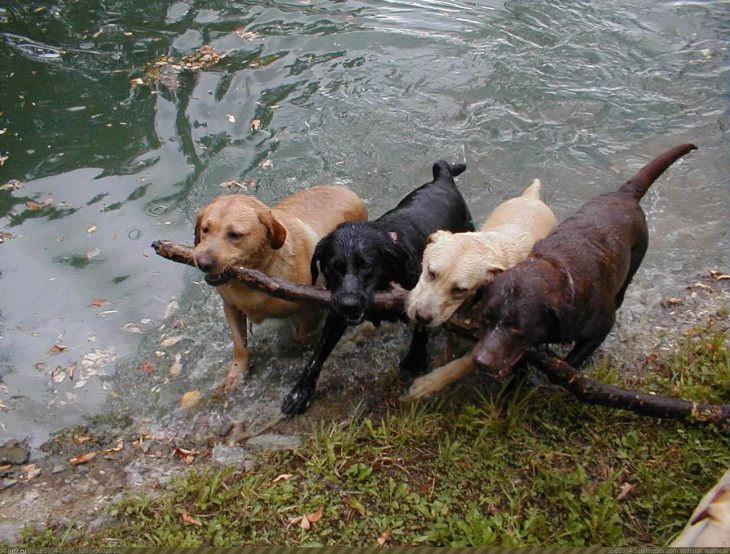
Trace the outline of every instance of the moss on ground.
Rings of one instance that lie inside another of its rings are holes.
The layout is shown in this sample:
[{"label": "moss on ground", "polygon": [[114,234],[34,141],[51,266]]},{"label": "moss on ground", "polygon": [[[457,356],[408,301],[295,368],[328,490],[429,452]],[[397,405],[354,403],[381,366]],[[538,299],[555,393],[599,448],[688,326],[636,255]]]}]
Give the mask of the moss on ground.
[{"label": "moss on ground", "polygon": [[[699,499],[729,465],[730,441],[727,430],[711,425],[648,418],[621,411],[585,405],[556,388],[530,385],[523,376],[495,395],[464,404],[449,402],[394,407],[381,415],[365,414],[343,423],[322,424],[311,431],[300,451],[262,455],[256,471],[212,470],[202,465],[156,496],[130,496],[110,508],[114,524],[91,534],[81,529],[28,532],[23,539],[26,546],[196,545],[436,545],[440,546],[545,545],[664,545],[680,530]],[[686,333],[668,359],[649,358],[640,375],[630,375],[600,362],[591,370],[594,376],[623,386],[713,403],[730,403],[730,357],[725,326],[711,323]]]}]

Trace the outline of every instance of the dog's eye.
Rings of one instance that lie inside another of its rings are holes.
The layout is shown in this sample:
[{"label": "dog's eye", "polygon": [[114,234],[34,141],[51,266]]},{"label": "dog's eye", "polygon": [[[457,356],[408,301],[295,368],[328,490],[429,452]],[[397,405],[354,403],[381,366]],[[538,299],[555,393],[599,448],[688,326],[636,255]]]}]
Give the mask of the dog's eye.
[{"label": "dog's eye", "polygon": [[206,225],[201,228],[201,233],[203,234],[207,234],[209,230],[209,227]]},{"label": "dog's eye", "polygon": [[428,275],[429,279],[433,281],[434,280],[436,279],[436,274],[433,270],[429,269],[428,271]]},{"label": "dog's eye", "polygon": [[468,289],[463,287],[457,286],[453,286],[452,289],[452,294],[459,295],[466,294],[468,291]]},{"label": "dog's eye", "polygon": [[235,241],[241,239],[243,236],[243,234],[235,231],[229,231],[227,235],[230,240]]}]

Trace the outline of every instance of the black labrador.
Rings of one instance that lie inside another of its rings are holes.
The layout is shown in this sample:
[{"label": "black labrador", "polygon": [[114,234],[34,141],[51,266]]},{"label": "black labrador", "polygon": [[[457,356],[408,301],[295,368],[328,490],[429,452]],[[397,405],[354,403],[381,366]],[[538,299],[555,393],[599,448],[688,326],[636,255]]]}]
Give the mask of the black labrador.
[{"label": "black labrador", "polygon": [[[396,207],[377,219],[369,222],[348,222],[342,224],[318,242],[311,263],[312,278],[315,283],[321,268],[328,289],[332,292],[331,310],[326,319],[320,339],[313,355],[296,385],[286,396],[282,405],[282,414],[290,416],[304,412],[311,401],[322,366],[348,327],[367,319],[377,325],[386,317],[370,309],[375,291],[389,288],[391,283],[396,283],[409,291],[415,286],[421,273],[421,260],[429,235],[438,230],[461,232],[473,230],[471,215],[461,194],[456,187],[454,179],[467,168],[464,164],[451,165],[444,161],[438,161],[433,166],[433,180],[408,194]],[[401,370],[414,375],[426,370],[428,329],[417,327],[414,331],[408,352],[400,364]]]}]

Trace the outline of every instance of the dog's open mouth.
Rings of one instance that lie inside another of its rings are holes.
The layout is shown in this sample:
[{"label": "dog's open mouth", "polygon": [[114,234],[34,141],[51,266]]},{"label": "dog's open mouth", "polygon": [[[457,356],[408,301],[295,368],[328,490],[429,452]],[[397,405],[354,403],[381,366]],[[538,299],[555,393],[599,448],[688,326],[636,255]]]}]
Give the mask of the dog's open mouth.
[{"label": "dog's open mouth", "polygon": [[358,325],[364,321],[365,315],[364,313],[361,314],[355,317],[346,317],[346,320],[348,324],[352,326],[357,325]]},{"label": "dog's open mouth", "polygon": [[229,281],[230,277],[226,271],[216,275],[214,274],[205,274],[205,280],[208,285],[216,287],[225,284]]}]

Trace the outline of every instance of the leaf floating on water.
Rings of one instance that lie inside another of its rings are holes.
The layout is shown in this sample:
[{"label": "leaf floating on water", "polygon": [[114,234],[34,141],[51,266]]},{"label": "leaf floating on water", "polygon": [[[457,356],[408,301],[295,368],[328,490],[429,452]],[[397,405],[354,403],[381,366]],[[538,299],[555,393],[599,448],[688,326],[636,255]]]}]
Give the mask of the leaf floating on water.
[{"label": "leaf floating on water", "polygon": [[98,299],[93,299],[90,304],[93,307],[103,307],[109,304],[110,303],[106,300],[96,298]]},{"label": "leaf floating on water", "polygon": [[166,338],[161,341],[161,346],[165,347],[169,347],[174,345],[182,339],[183,337],[182,335],[179,335],[175,336]]},{"label": "leaf floating on water", "polygon": [[243,28],[239,28],[234,31],[238,36],[246,40],[251,41],[257,40],[260,36],[259,34],[253,31],[247,31]]},{"label": "leaf floating on water", "polygon": [[156,366],[150,362],[151,361],[145,359],[142,363],[141,368],[142,371],[147,374],[154,372],[157,370]]},{"label": "leaf floating on water", "polygon": [[182,373],[181,354],[177,353],[174,358],[174,360],[169,369],[170,376],[178,376]]},{"label": "leaf floating on water", "polygon": [[69,462],[73,465],[79,465],[84,464],[92,460],[97,456],[97,452],[91,452],[69,459]]},{"label": "leaf floating on water", "polygon": [[96,257],[100,254],[100,250],[97,248],[87,252],[86,257],[90,260]]},{"label": "leaf floating on water", "polygon": [[255,132],[260,130],[261,126],[261,121],[258,119],[253,119],[250,125],[250,130]]},{"label": "leaf floating on water", "polygon": [[229,123],[235,123],[236,121],[236,120],[235,116],[231,114],[227,114],[226,117]]},{"label": "leaf floating on water", "polygon": [[59,344],[55,344],[49,349],[49,353],[57,353],[62,352],[68,349],[68,347],[64,345]]},{"label": "leaf floating on water", "polygon": [[189,409],[193,407],[198,404],[201,399],[201,395],[200,390],[196,389],[191,391],[184,393],[181,398],[180,404],[183,409]]},{"label": "leaf floating on water", "polygon": [[42,206],[38,202],[32,200],[28,201],[27,201],[25,205],[28,209],[32,211],[36,211],[40,210]]},{"label": "leaf floating on water", "polygon": [[260,163],[260,167],[264,169],[269,169],[273,168],[273,163],[271,159],[267,158]]},{"label": "leaf floating on water", "polygon": [[93,233],[97,230],[97,226],[93,224],[92,224],[88,226],[86,230],[87,234],[91,234]]},{"label": "leaf floating on water", "polygon": [[18,190],[24,187],[24,185],[20,180],[16,179],[11,179],[5,184],[1,186],[0,185],[0,190]]},{"label": "leaf floating on water", "polygon": [[3,232],[0,232],[0,244],[8,240],[10,240],[16,237],[13,233],[5,231],[1,231]]}]

